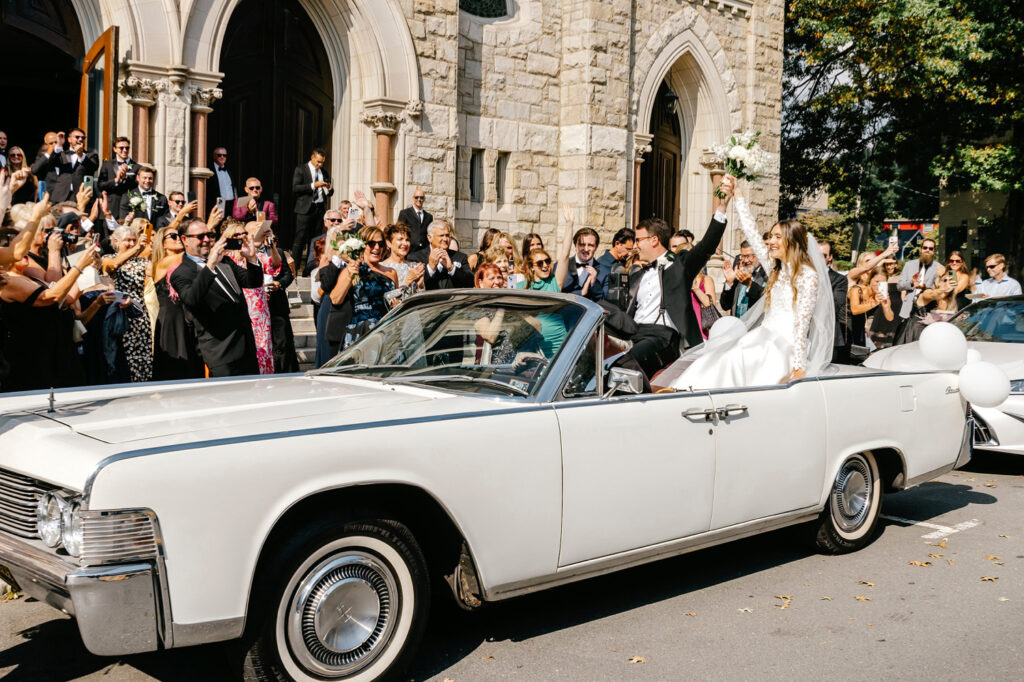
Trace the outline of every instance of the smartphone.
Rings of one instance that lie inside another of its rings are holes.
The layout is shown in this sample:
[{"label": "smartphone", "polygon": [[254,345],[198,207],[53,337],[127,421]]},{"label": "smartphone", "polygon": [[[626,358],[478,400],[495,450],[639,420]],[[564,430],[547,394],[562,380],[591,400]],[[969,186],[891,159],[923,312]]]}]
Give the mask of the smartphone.
[{"label": "smartphone", "polygon": [[97,247],[100,243],[101,238],[99,233],[94,232],[91,236],[91,241],[93,245],[97,245]]},{"label": "smartphone", "polygon": [[46,182],[41,180],[38,183],[38,192],[37,201],[41,201],[46,193],[47,191]]},{"label": "smartphone", "polygon": [[82,186],[90,188],[95,193],[95,182],[96,178],[92,175],[85,175],[83,178]]},{"label": "smartphone", "polygon": [[877,282],[876,285],[880,299],[884,299],[888,298],[888,286],[887,282]]},{"label": "smartphone", "polygon": [[221,213],[226,215],[225,211],[225,207],[226,203],[225,199],[221,197],[217,198],[215,206]]},{"label": "smartphone", "polygon": [[889,246],[893,246],[898,244],[898,236],[894,235],[889,237]]},{"label": "smartphone", "polygon": [[348,210],[347,217],[354,220],[356,222],[358,222],[362,216],[362,210],[357,206],[351,205]]},{"label": "smartphone", "polygon": [[237,250],[241,249],[243,240],[239,237],[229,237],[225,239],[225,250]]},{"label": "smartphone", "polygon": [[188,202],[192,202],[196,200],[196,195],[194,191],[189,191],[186,195],[186,201]]},{"label": "smartphone", "polygon": [[116,290],[113,291],[115,297],[113,302],[116,304],[120,304],[124,302],[129,297],[127,293]]}]

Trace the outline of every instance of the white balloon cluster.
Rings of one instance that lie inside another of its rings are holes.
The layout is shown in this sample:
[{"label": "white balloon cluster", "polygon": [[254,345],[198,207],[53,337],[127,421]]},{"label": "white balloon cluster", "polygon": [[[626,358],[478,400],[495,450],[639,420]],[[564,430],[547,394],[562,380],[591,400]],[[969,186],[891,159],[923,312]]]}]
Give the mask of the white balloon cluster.
[{"label": "white balloon cluster", "polygon": [[959,370],[959,389],[964,398],[972,404],[981,407],[995,407],[1006,401],[1010,391],[1010,382],[1004,371],[995,364],[982,361],[979,351],[968,349],[965,335],[955,326],[947,322],[936,322],[926,326],[919,339],[921,353],[927,361],[938,369],[951,370]]}]

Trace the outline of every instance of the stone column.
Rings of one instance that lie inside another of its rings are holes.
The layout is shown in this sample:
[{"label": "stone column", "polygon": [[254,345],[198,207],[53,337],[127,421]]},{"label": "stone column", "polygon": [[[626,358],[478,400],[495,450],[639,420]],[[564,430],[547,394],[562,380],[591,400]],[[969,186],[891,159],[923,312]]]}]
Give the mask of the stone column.
[{"label": "stone column", "polygon": [[[704,149],[700,158],[700,165],[707,170],[711,181],[711,210],[713,211],[717,203],[717,198],[714,193],[715,188],[723,181],[726,171],[718,157],[708,149]],[[734,242],[736,241],[735,237],[730,235],[735,235],[735,230],[723,237],[723,242],[727,243],[727,248],[731,251],[736,251]],[[721,267],[720,261],[722,254],[722,244],[720,243],[715,252],[715,255],[709,263],[714,267]]]},{"label": "stone column", "polygon": [[166,84],[160,80],[155,81],[134,76],[129,76],[120,83],[119,89],[127,98],[128,103],[132,105],[132,158],[139,162],[148,164],[152,162],[149,146],[149,120],[150,108],[154,106],[160,93],[165,90]]},{"label": "stone column", "polygon": [[391,197],[397,189],[394,183],[392,164],[392,144],[403,115],[404,103],[377,100],[367,102],[360,120],[372,129],[376,137],[376,167],[375,182],[371,183],[370,187],[374,195],[375,214],[379,225],[386,225],[391,222]]},{"label": "stone column", "polygon": [[211,104],[222,97],[222,91],[218,88],[208,88],[194,87],[192,90],[191,119],[191,154],[190,185],[198,203],[198,217],[206,219],[206,182],[213,174],[209,168],[206,156],[207,140],[207,116],[212,110]]},{"label": "stone column", "polygon": [[644,156],[652,151],[651,142],[653,138],[651,134],[634,133],[634,155],[633,188],[632,226],[634,230],[639,220],[639,207],[641,176],[641,166],[644,161]]}]

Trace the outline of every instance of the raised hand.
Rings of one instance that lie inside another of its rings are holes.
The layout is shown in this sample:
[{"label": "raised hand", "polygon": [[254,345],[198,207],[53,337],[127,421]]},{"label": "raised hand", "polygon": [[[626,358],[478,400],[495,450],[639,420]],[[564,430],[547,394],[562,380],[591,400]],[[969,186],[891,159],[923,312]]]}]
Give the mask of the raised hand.
[{"label": "raised hand", "polygon": [[224,213],[216,204],[211,210],[207,222],[208,228],[212,230],[224,219]]},{"label": "raised hand", "polygon": [[226,237],[222,235],[213,245],[207,257],[206,266],[212,271],[224,256],[224,251],[226,244]]},{"label": "raised hand", "polygon": [[84,211],[91,198],[93,193],[92,188],[83,184],[80,187],[76,195],[76,201],[79,212]]},{"label": "raised hand", "polygon": [[82,254],[77,262],[77,266],[83,270],[88,267],[95,264],[99,257],[100,247],[96,244],[91,244]]},{"label": "raised hand", "polygon": [[43,195],[42,199],[34,204],[31,216],[31,221],[37,223],[50,211],[51,207],[49,200],[49,192]]},{"label": "raised hand", "polygon": [[251,262],[255,260],[256,256],[256,247],[251,237],[248,233],[242,234],[242,245],[240,251],[241,254],[246,260]]},{"label": "raised hand", "polygon": [[405,284],[408,286],[415,283],[423,276],[425,269],[424,263],[415,263],[410,267]]},{"label": "raised hand", "polygon": [[597,271],[592,265],[583,266],[588,275],[587,280],[591,285],[596,281],[597,275]]},{"label": "raised hand", "polygon": [[23,168],[14,172],[10,177],[9,189],[11,193],[17,192],[27,181],[31,172],[29,168]]},{"label": "raised hand", "polygon": [[736,269],[734,269],[732,259],[728,257],[723,259],[722,268],[726,286],[732,287],[737,277]]},{"label": "raised hand", "polygon": [[184,205],[181,211],[182,215],[187,215],[197,210],[198,208],[198,200],[193,200]]},{"label": "raised hand", "polygon": [[562,203],[562,210],[563,216],[566,222],[570,225],[574,225],[575,221],[575,212],[568,203]]},{"label": "raised hand", "polygon": [[63,243],[62,233],[58,231],[53,231],[47,238],[46,245],[50,253],[58,252],[62,247]]},{"label": "raised hand", "polygon": [[428,258],[428,264],[431,270],[436,270],[443,254],[447,256],[446,250],[439,248],[432,248]]}]

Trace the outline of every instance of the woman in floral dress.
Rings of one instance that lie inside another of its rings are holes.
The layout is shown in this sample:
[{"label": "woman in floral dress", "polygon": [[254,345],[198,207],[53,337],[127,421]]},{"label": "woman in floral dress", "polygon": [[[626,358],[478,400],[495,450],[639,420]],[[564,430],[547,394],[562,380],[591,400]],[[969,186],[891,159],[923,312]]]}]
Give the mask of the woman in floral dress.
[{"label": "woman in floral dress", "polygon": [[[257,352],[257,357],[260,374],[274,374],[271,316],[265,287],[257,288],[242,288],[252,323]],[[275,245],[267,249],[259,248],[264,245],[266,233],[259,230],[259,223],[252,222],[246,225],[236,221],[226,221],[224,234],[230,236],[243,236],[248,233],[257,247],[257,257],[263,270],[265,283],[270,281],[281,271],[281,257]],[[237,250],[228,254],[236,264],[245,267],[245,260]]]},{"label": "woman in floral dress", "polygon": [[131,302],[128,327],[121,339],[121,346],[131,382],[151,381],[153,360],[152,328],[148,312],[144,304],[144,294],[149,263],[148,258],[148,237],[146,230],[151,225],[144,219],[134,219],[130,226],[119,227],[111,236],[111,243],[117,252],[114,257],[103,258],[102,272],[113,277],[115,290],[127,294]]}]

